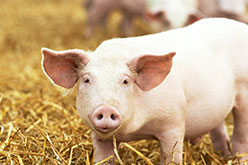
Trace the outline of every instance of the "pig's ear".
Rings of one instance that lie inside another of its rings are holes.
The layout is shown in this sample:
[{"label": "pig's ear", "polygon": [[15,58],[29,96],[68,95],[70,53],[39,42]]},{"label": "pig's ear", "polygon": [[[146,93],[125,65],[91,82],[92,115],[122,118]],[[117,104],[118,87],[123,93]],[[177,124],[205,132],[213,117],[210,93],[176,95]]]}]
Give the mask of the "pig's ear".
[{"label": "pig's ear", "polygon": [[170,25],[170,21],[168,20],[165,12],[163,11],[159,11],[155,12],[146,12],[145,15],[145,19],[153,21],[160,21],[164,24],[162,25],[168,26]]},{"label": "pig's ear", "polygon": [[199,13],[201,12],[195,12],[197,13],[193,13],[188,15],[188,19],[186,20],[185,25],[186,26],[190,25],[199,20],[203,18],[204,18],[203,14]]},{"label": "pig's ear", "polygon": [[87,64],[88,60],[88,59],[84,51],[82,50],[75,49],[63,51],[54,51],[46,48],[42,48],[42,67],[44,72],[51,81],[56,84],[62,87],[69,89],[73,87],[77,81],[78,79],[78,69],[83,66]]},{"label": "pig's ear", "polygon": [[149,20],[158,20],[163,18],[164,16],[165,18],[165,13],[162,11],[159,11],[155,12],[146,12],[145,14],[145,18],[147,18]]},{"label": "pig's ear", "polygon": [[136,73],[135,81],[136,83],[142,90],[147,91],[159,85],[166,77],[170,71],[172,66],[172,59],[175,54],[175,52],[171,52],[171,53],[164,55],[160,56],[150,55],[145,55],[134,59],[128,64],[131,70],[134,70]]}]

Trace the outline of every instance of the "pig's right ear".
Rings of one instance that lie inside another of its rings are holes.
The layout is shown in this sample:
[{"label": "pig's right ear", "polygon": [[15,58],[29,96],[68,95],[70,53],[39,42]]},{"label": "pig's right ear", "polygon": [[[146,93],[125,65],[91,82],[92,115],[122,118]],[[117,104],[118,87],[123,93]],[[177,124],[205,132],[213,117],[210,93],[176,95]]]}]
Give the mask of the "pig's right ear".
[{"label": "pig's right ear", "polygon": [[203,14],[199,12],[196,12],[188,15],[188,19],[186,20],[185,25],[186,26],[190,25],[199,20],[205,17],[204,16]]},{"label": "pig's right ear", "polygon": [[87,64],[88,60],[87,56],[83,50],[75,49],[63,51],[54,51],[46,48],[42,48],[41,53],[42,51],[42,68],[44,72],[51,81],[56,84],[62,87],[69,89],[73,87],[77,81],[78,79],[78,69],[83,66]]},{"label": "pig's right ear", "polygon": [[159,85],[166,77],[170,71],[172,66],[172,61],[173,57],[175,54],[175,52],[172,52],[165,55],[160,56],[152,55],[144,55],[140,57],[133,59],[128,65],[132,71],[136,72],[135,75],[135,82],[142,90],[147,91]]}]

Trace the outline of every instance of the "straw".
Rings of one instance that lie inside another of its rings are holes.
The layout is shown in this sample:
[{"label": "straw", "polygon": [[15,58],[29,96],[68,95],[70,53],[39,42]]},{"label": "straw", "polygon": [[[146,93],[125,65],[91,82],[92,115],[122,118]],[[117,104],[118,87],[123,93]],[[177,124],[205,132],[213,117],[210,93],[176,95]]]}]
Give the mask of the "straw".
[{"label": "straw", "polygon": [[124,145],[133,151],[138,155],[149,165],[153,165],[151,161],[140,152],[131,146],[127,143],[124,143]]},{"label": "straw", "polygon": [[[76,109],[76,87],[70,96],[62,96],[66,91],[51,84],[42,71],[41,66],[41,55],[40,48],[45,47],[57,50],[62,50],[76,48],[87,50],[93,50],[103,41],[107,39],[122,37],[123,33],[118,27],[121,23],[122,14],[118,11],[112,12],[105,27],[96,27],[92,37],[88,38],[84,36],[87,29],[87,12],[82,5],[82,0],[75,0],[71,1],[63,0],[24,0],[26,1],[15,0],[1,1],[0,8],[0,121],[0,164],[39,164],[43,165],[48,164],[83,164],[90,165],[94,164],[94,149],[91,138],[91,131],[80,118]],[[154,140],[143,140],[122,144],[117,148],[116,141],[119,137],[115,135],[117,139],[113,139],[114,151],[117,164],[137,165],[150,164],[160,164],[160,150],[159,143]],[[248,156],[245,154],[235,156],[224,157],[214,152],[210,138],[207,134],[199,143],[193,146],[188,141],[184,142],[183,159],[183,164],[214,164],[218,165],[225,164],[238,164],[247,160],[239,161],[242,156]],[[148,24],[141,19],[135,19],[133,23],[134,35],[150,34],[152,31]],[[233,122],[232,117],[230,114],[226,120],[229,136],[232,136],[233,126]],[[101,161],[107,163],[113,156]],[[232,146],[228,143],[229,150],[232,151]],[[82,113],[87,113],[85,109]]]}]

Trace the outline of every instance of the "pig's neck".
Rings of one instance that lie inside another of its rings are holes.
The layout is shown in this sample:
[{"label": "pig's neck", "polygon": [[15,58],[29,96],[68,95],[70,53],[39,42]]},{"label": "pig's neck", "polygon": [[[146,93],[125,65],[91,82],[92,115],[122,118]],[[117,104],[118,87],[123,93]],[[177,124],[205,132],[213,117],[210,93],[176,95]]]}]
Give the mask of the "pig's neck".
[{"label": "pig's neck", "polygon": [[147,114],[152,112],[145,112],[149,109],[145,108],[146,105],[147,104],[140,101],[140,96],[139,96],[135,99],[133,107],[130,108],[130,112],[126,118],[125,122],[122,125],[120,129],[116,132],[115,133],[116,138],[121,141],[130,141],[142,139],[153,139],[153,137],[154,136],[150,135],[147,125],[151,119],[149,116],[151,115]]}]

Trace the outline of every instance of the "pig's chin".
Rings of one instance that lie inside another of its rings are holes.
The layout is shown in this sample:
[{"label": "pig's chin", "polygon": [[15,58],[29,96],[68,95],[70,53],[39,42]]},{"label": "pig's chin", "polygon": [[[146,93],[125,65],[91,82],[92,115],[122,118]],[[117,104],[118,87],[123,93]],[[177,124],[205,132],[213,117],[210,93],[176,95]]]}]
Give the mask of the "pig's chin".
[{"label": "pig's chin", "polygon": [[115,133],[119,130],[119,127],[115,129],[98,129],[94,127],[93,130],[94,131],[100,136],[104,138],[106,138],[113,137],[111,136]]}]

